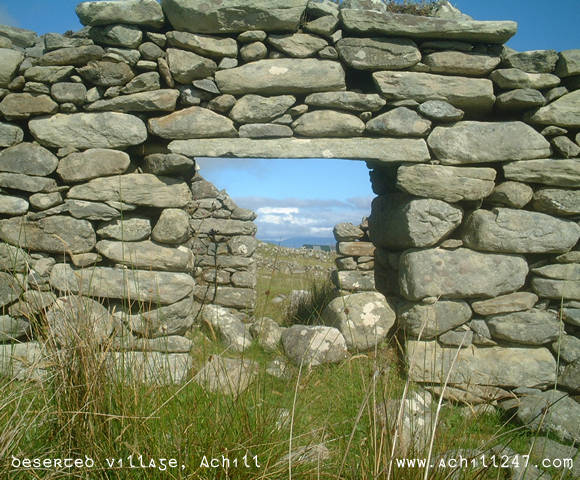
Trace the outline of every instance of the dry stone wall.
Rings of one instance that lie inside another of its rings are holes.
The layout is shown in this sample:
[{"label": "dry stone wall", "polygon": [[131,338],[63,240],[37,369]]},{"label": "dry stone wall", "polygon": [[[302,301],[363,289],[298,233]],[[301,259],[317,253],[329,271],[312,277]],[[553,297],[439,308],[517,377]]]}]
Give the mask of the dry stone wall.
[{"label": "dry stone wall", "polygon": [[[455,389],[549,387],[559,375],[562,388],[577,391],[578,379],[568,373],[578,367],[580,294],[578,239],[580,168],[580,50],[516,52],[502,45],[517,32],[512,21],[476,21],[442,3],[428,18],[386,13],[380,1],[346,0],[340,6],[327,0],[226,0],[211,4],[196,0],[130,0],[122,2],[83,2],[76,10],[86,28],[74,33],[37,36],[32,32],[0,26],[0,216],[3,328],[11,338],[23,335],[27,327],[18,309],[51,309],[56,295],[81,293],[117,306],[115,315],[135,349],[155,348],[155,338],[183,335],[203,302],[242,310],[253,306],[255,230],[253,213],[242,209],[194,172],[195,157],[340,158],[367,161],[375,194],[368,229],[369,244],[338,234],[344,290],[357,291],[355,275],[371,277],[364,269],[374,264],[374,287],[397,305],[397,323],[406,330],[410,374],[415,381],[438,384],[461,346],[451,381]],[[127,301],[156,307],[140,316]],[[369,344],[341,337],[342,347]],[[283,345],[294,345],[287,334]]]}]

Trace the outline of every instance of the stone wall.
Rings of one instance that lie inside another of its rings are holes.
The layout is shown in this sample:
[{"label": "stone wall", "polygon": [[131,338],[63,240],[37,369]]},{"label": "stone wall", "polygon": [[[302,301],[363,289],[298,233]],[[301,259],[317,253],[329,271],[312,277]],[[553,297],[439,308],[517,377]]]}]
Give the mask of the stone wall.
[{"label": "stone wall", "polygon": [[[30,32],[0,26],[0,142],[0,165],[2,258],[15,259],[17,245],[32,253],[19,253],[18,276],[3,273],[2,302],[9,312],[27,296],[53,302],[40,293],[46,288],[110,299],[130,299],[172,311],[125,322],[125,327],[142,338],[168,330],[160,318],[191,319],[190,314],[208,301],[236,308],[252,308],[254,215],[237,207],[197,175],[190,182],[195,157],[340,158],[367,161],[375,194],[368,234],[375,246],[375,287],[386,296],[398,298],[398,323],[407,331],[411,377],[421,382],[438,383],[461,346],[451,383],[459,388],[492,385],[505,388],[550,386],[561,372],[560,386],[577,388],[579,347],[580,288],[578,242],[580,167],[580,50],[517,52],[502,46],[518,29],[514,21],[478,22],[445,5],[428,17],[387,14],[375,1],[353,0],[342,2],[295,0],[201,2],[196,0],[131,0],[123,2],[84,2],[76,10],[86,28],[73,34],[37,36]],[[21,291],[22,278],[34,293]],[[562,323],[556,311],[563,301]]]}]

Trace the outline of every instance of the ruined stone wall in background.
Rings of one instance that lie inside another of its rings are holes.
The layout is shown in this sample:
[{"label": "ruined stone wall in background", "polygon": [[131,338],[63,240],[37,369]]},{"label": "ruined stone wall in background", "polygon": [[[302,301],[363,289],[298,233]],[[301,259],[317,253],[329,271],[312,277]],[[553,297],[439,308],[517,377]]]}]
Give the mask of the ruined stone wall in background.
[{"label": "ruined stone wall in background", "polygon": [[[478,22],[450,8],[435,10],[431,18],[389,14],[375,1],[346,0],[340,5],[325,0],[241,1],[130,0],[123,2],[84,2],[76,10],[86,28],[73,34],[37,36],[31,32],[0,26],[0,240],[2,322],[14,337],[28,329],[21,313],[51,308],[59,294],[78,293],[100,300],[121,320],[114,324],[138,348],[155,348],[155,338],[181,335],[194,321],[203,302],[251,311],[255,284],[253,213],[239,208],[194,172],[195,157],[340,158],[367,161],[375,194],[367,234],[373,246],[339,232],[341,290],[354,291],[359,278],[388,297],[397,310],[397,323],[406,331],[408,356],[429,359],[411,364],[412,380],[439,383],[458,346],[462,347],[450,382],[457,388],[549,387],[560,373],[559,385],[573,391],[578,388],[580,288],[578,241],[580,207],[580,50],[516,52],[502,45],[517,31],[514,21]],[[154,313],[135,312],[146,305]],[[374,264],[374,280],[366,268]],[[563,301],[562,322],[557,311]]]}]

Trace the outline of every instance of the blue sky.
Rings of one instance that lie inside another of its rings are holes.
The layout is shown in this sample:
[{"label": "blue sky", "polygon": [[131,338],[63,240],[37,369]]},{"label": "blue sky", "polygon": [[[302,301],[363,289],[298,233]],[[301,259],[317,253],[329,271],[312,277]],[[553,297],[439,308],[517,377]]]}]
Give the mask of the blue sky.
[{"label": "blue sky", "polygon": [[[201,162],[201,173],[219,188],[225,188],[235,201],[242,206],[256,210],[259,214],[259,237],[279,240],[294,236],[329,236],[333,225],[341,221],[359,222],[362,217],[370,213],[370,202],[373,196],[368,179],[368,171],[364,162],[337,160],[263,160],[236,159],[232,160],[208,159]],[[519,25],[518,33],[507,44],[517,50],[554,49],[559,51],[572,48],[580,48],[580,0],[455,0],[453,4],[477,20],[516,20]],[[74,12],[77,0],[0,0],[0,22],[45,33],[75,30],[81,27]]]}]

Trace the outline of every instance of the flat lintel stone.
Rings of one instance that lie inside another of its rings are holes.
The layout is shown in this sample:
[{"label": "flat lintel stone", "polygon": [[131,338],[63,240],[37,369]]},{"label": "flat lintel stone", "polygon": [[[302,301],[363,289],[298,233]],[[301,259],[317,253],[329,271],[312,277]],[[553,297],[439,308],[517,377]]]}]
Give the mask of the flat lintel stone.
[{"label": "flat lintel stone", "polygon": [[324,138],[312,139],[300,139],[294,138],[265,140],[241,138],[221,139],[177,140],[170,143],[169,148],[172,153],[177,153],[192,157],[229,157],[252,158],[328,158],[362,160],[370,160],[387,163],[392,162],[427,162],[430,157],[425,141],[421,139],[367,138],[331,139]]},{"label": "flat lintel stone", "polygon": [[440,39],[503,44],[511,38],[517,31],[517,23],[513,21],[479,21],[459,19],[451,19],[403,14],[385,14],[377,11],[348,9],[341,9],[340,17],[346,30],[358,33],[371,34],[380,34],[388,36],[400,36],[418,38]]}]

